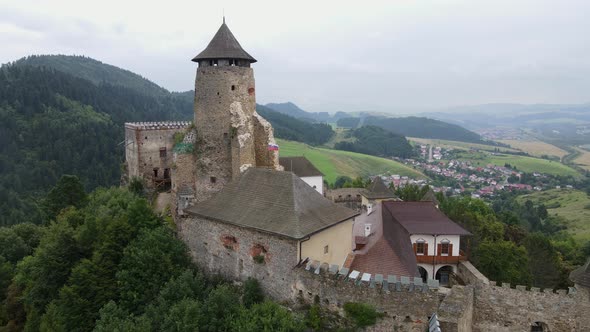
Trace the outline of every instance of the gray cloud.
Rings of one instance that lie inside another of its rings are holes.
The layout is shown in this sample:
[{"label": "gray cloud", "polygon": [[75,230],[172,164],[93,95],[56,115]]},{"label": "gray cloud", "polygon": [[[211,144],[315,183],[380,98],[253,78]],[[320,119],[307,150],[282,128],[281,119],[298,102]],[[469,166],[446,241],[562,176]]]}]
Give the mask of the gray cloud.
[{"label": "gray cloud", "polygon": [[[590,40],[585,35],[590,28],[586,15],[590,12],[590,1],[529,0],[511,1],[367,1],[351,6],[341,2],[300,1],[291,3],[264,0],[254,2],[228,1],[224,4],[229,26],[245,48],[259,60],[255,67],[259,103],[292,101],[311,111],[360,111],[367,110],[409,112],[419,109],[494,102],[549,103],[578,103],[590,101],[587,92],[590,85]],[[61,53],[86,55],[136,72],[171,90],[187,90],[193,88],[195,65],[189,60],[205,46],[221,22],[221,6],[214,3],[198,3],[191,1],[148,2],[144,1],[103,1],[96,3],[67,0],[50,2],[27,0],[5,3],[0,0],[0,62],[4,63],[31,54]]]}]

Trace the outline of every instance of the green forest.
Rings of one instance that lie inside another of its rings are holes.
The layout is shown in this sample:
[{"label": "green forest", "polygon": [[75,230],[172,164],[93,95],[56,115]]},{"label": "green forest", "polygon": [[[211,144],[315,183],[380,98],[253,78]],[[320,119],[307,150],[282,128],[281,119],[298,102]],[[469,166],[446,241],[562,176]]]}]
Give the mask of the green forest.
[{"label": "green forest", "polygon": [[122,144],[124,133],[123,122],[190,119],[192,115],[192,103],[183,94],[170,94],[148,95],[130,88],[105,82],[99,84],[49,68],[16,64],[0,67],[0,140],[4,143],[0,147],[0,226],[26,222],[40,223],[43,217],[35,202],[64,174],[77,174],[87,190],[117,184],[120,179],[120,168],[124,158]]},{"label": "green forest", "polygon": [[257,105],[257,113],[259,114],[272,124],[274,131],[275,137],[283,139],[301,142],[311,145],[320,145],[326,142],[334,135],[334,131],[330,125],[322,123],[313,123],[295,118],[278,112],[261,105]]},{"label": "green forest", "polygon": [[460,126],[436,120],[423,117],[405,117],[397,118],[370,116],[364,119],[363,124],[377,126],[397,134],[409,137],[426,138],[450,140],[476,143],[489,144],[487,141],[483,141],[479,135]]}]

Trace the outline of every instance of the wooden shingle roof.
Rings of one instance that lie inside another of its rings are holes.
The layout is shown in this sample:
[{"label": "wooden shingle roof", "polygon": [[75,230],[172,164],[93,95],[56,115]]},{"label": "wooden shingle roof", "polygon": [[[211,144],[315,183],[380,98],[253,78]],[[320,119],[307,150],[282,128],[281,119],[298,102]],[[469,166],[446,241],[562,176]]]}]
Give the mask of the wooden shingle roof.
[{"label": "wooden shingle roof", "polygon": [[335,225],[358,215],[359,213],[347,208],[337,205],[325,198],[293,173],[259,168],[249,168],[240,177],[224,187],[221,191],[208,200],[197,204],[186,211],[190,214],[231,224],[241,227],[253,229],[294,239],[300,239]]},{"label": "wooden shingle roof", "polygon": [[197,62],[201,60],[230,59],[238,59],[247,60],[252,63],[258,61],[255,59],[243,49],[226,24],[225,25],[225,18],[223,23],[206,48],[191,60]]}]

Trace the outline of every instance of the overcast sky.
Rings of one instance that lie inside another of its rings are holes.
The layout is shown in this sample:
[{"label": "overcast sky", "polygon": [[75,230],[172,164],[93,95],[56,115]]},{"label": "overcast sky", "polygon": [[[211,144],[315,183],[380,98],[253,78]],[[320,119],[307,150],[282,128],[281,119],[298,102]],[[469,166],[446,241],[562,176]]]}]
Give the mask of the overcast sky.
[{"label": "overcast sky", "polygon": [[5,63],[32,54],[70,54],[85,55],[135,72],[170,90],[181,91],[193,88],[196,65],[189,60],[204,48],[220,26],[224,9],[228,25],[246,51],[259,60],[254,65],[258,103],[293,101],[307,111],[389,111],[399,113],[458,105],[505,102],[526,103],[590,103],[590,0],[432,1],[420,0],[358,1],[282,0],[260,1],[179,1],[175,0],[143,1],[112,0],[86,1],[0,0],[0,62]]}]

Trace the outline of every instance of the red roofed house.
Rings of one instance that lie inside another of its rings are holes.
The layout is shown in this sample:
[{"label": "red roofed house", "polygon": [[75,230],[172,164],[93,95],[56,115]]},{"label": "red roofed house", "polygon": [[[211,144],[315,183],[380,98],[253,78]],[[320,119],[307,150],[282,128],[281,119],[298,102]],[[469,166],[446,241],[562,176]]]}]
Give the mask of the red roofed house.
[{"label": "red roofed house", "polygon": [[420,274],[425,280],[433,276],[443,285],[447,284],[450,273],[455,272],[458,262],[467,259],[460,249],[460,237],[472,234],[451,220],[438,209],[433,202],[423,201],[415,202],[387,201],[383,202],[384,216],[388,215],[392,222],[400,225],[403,230],[408,234],[415,256]]}]

